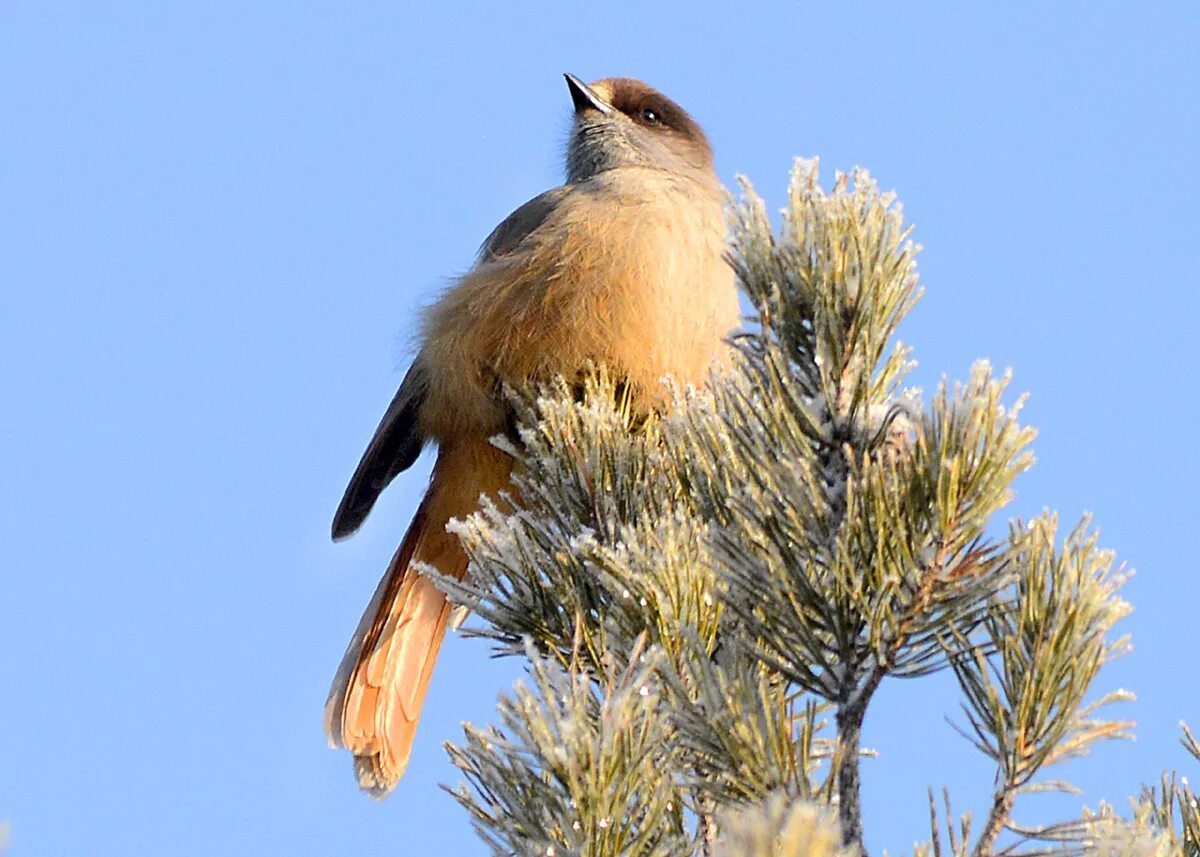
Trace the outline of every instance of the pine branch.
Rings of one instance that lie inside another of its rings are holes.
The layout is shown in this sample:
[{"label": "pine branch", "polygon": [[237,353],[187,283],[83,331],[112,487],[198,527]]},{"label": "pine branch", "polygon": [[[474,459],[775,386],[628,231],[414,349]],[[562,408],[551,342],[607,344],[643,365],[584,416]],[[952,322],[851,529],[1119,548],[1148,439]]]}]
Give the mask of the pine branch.
[{"label": "pine branch", "polygon": [[1031,788],[1031,781],[1043,768],[1084,753],[1099,739],[1127,737],[1132,722],[1095,719],[1095,711],[1108,704],[1132,698],[1125,692],[1112,693],[1089,705],[1084,699],[1102,665],[1127,650],[1126,639],[1107,640],[1108,633],[1130,607],[1115,594],[1127,576],[1121,569],[1112,573],[1113,554],[1099,549],[1085,519],[1064,541],[1060,552],[1055,547],[1057,520],[1047,515],[1026,525],[1013,523],[1006,559],[1018,576],[1007,598],[997,602],[985,622],[986,649],[996,653],[990,659],[981,648],[951,661],[966,700],[965,709],[973,736],[972,743],[997,763],[997,783],[989,813],[973,852],[976,857],[992,854],[999,834],[1009,825],[1017,793]]},{"label": "pine branch", "polygon": [[[493,504],[454,526],[472,563],[467,580],[434,579],[482,621],[467,632],[491,640],[499,653],[529,658],[532,683],[500,701],[500,729],[467,727],[465,744],[450,751],[468,781],[455,792],[496,854],[599,855],[626,853],[681,856],[863,853],[861,733],[876,691],[889,677],[917,678],[950,666],[963,692],[965,722],[955,727],[997,764],[996,788],[975,842],[969,813],[955,822],[945,795],[945,841],[931,799],[931,840],[915,853],[959,857],[1050,853],[1143,854],[1146,843],[1196,843],[1200,816],[1186,781],[1172,777],[1144,795],[1132,823],[1106,809],[1065,824],[1025,831],[1012,820],[1018,794],[1070,786],[1037,778],[1046,768],[1127,732],[1132,723],[1103,719],[1101,708],[1131,696],[1122,691],[1093,699],[1091,687],[1102,665],[1129,648],[1109,632],[1129,608],[1116,594],[1125,576],[1083,523],[1057,546],[1054,516],[1012,526],[1008,540],[990,539],[990,524],[1009,501],[1014,480],[1032,464],[1033,430],[1019,422],[1022,399],[1006,405],[1008,378],[977,362],[964,383],[943,382],[928,400],[902,385],[912,359],[895,334],[919,295],[913,246],[899,206],[860,169],[822,190],[814,161],[796,165],[781,230],[773,233],[764,205],[748,185],[732,220],[731,263],[759,318],[737,340],[732,364],[706,390],[677,390],[664,414],[633,417],[620,383],[600,370],[536,391],[513,391],[519,445],[501,439],[517,461],[512,509]],[[805,800],[835,808],[836,826]],[[997,851],[1006,830],[1018,841]]]},{"label": "pine branch", "polygon": [[840,843],[840,832],[833,820],[826,812],[810,803],[789,798],[782,794],[775,794],[756,806],[728,811],[720,817],[719,826],[722,832],[722,843],[716,850],[715,857],[854,857],[854,850],[843,848]]},{"label": "pine branch", "polygon": [[[1173,853],[1185,857],[1200,857],[1200,800],[1193,791],[1187,777],[1174,772],[1164,772],[1157,787],[1144,786],[1135,806],[1135,823],[1144,819],[1169,842]],[[1181,724],[1182,733],[1181,744],[1195,761],[1200,762],[1200,744],[1186,724]]]},{"label": "pine branch", "polygon": [[451,792],[473,817],[477,829],[496,855],[523,854],[606,857],[640,854],[669,857],[686,853],[689,839],[684,829],[681,796],[673,781],[669,722],[659,703],[653,675],[661,653],[652,650],[631,659],[641,665],[594,678],[584,671],[563,669],[555,660],[543,658],[530,646],[531,686],[520,687],[500,702],[501,729],[466,726],[466,747],[448,747],[452,759],[463,772],[475,793],[461,786]]}]

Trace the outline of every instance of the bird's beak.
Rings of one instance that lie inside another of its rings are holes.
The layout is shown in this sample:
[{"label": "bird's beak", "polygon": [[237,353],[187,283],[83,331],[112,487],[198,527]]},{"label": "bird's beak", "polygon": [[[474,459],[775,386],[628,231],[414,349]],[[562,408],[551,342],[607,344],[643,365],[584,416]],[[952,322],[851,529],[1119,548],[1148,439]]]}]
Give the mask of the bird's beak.
[{"label": "bird's beak", "polygon": [[603,100],[589,87],[574,75],[567,73],[565,76],[577,114],[589,109],[594,109],[606,116],[611,114],[614,108]]}]

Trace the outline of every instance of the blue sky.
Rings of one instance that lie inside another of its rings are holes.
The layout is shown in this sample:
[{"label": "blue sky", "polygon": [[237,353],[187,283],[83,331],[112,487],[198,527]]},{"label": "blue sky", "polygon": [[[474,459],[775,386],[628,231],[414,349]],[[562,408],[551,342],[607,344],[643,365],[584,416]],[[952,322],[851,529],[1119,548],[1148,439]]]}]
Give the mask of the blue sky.
[{"label": "blue sky", "polygon": [[[1180,718],[1200,726],[1194,631],[1198,397],[1195,382],[1200,113],[1200,15],[1195,4],[880,5],[683,3],[587,10],[574,3],[496,5],[488,12],[442,4],[11,4],[0,10],[0,413],[0,545],[0,806],[18,855],[487,853],[439,782],[459,781],[440,747],[464,718],[484,723],[520,665],[490,660],[481,641],[448,640],[406,780],[384,804],[357,795],[346,757],[325,748],[319,720],[329,677],[428,477],[428,456],[394,485],[359,536],[335,547],[326,533],[342,489],[406,365],[417,310],[468,265],[480,240],[510,209],[557,182],[571,104],[560,74],[641,76],[681,102],[709,131],[724,180],[744,172],[778,209],[793,156],[820,155],[826,174],[861,163],[901,196],[920,242],[925,298],[901,330],[920,360],[917,383],[964,376],[977,356],[1014,369],[1014,391],[1029,391],[1039,465],[1019,482],[1013,514],[1095,512],[1104,540],[1139,571],[1127,588],[1135,652],[1102,675],[1100,688],[1131,687],[1141,699],[1121,712],[1139,721],[1137,742],[1109,745],[1065,772],[1087,790],[1083,798],[1028,799],[1017,817],[1045,821],[1106,797],[1117,802],[1184,756],[1175,746]],[[956,712],[952,682],[945,678],[886,684],[868,719],[866,741],[882,754],[864,770],[869,846],[898,852],[927,834],[925,787],[952,786],[958,808],[983,813],[991,772],[942,719]]]}]

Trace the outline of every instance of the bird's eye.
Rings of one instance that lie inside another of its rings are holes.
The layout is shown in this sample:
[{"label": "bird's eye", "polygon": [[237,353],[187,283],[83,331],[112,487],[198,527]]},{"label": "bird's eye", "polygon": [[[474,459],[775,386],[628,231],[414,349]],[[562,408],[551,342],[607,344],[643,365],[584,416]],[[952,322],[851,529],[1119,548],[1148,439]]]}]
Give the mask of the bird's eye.
[{"label": "bird's eye", "polygon": [[657,111],[650,107],[642,108],[640,115],[643,121],[651,125],[659,125],[661,120]]}]

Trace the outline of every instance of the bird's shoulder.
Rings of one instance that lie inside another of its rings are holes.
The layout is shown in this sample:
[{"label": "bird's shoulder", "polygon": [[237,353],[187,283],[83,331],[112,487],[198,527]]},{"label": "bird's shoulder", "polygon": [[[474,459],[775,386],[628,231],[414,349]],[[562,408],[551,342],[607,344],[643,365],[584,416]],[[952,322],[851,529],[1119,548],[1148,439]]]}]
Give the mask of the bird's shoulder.
[{"label": "bird's shoulder", "polygon": [[575,190],[575,185],[567,184],[546,191],[531,199],[512,212],[490,233],[481,246],[477,258],[477,264],[510,254],[525,238],[535,231],[549,218],[563,199]]}]

